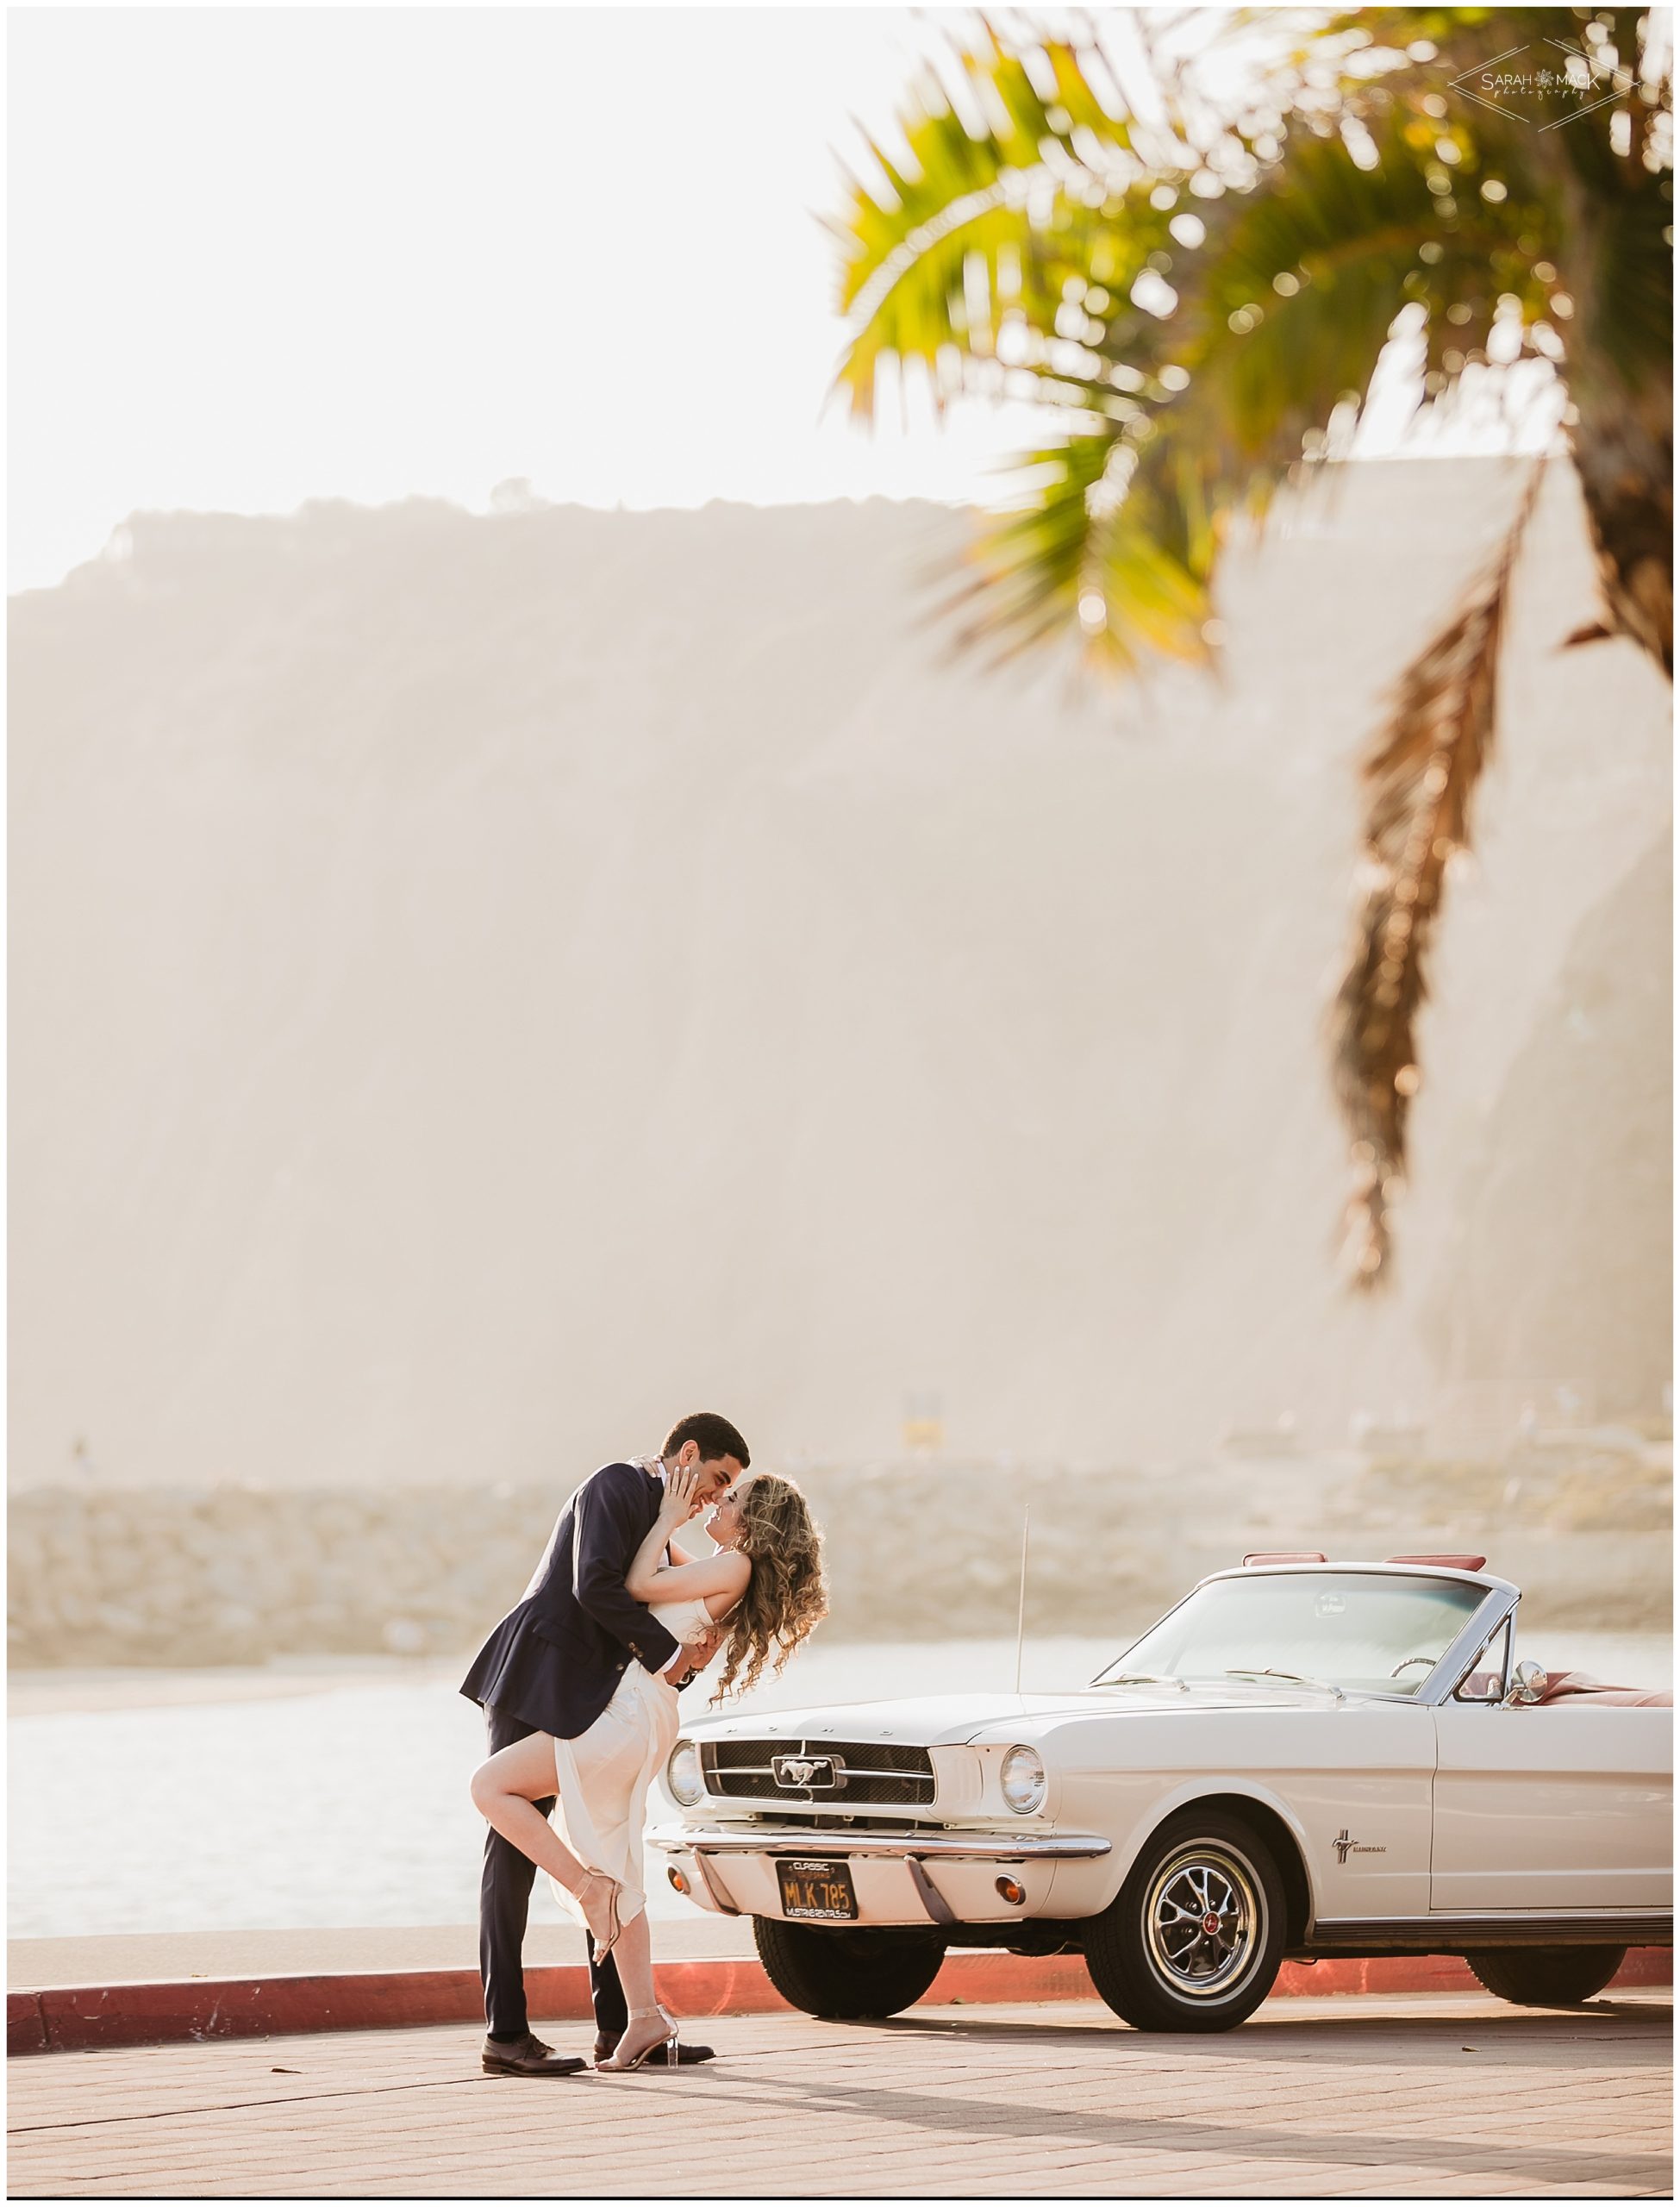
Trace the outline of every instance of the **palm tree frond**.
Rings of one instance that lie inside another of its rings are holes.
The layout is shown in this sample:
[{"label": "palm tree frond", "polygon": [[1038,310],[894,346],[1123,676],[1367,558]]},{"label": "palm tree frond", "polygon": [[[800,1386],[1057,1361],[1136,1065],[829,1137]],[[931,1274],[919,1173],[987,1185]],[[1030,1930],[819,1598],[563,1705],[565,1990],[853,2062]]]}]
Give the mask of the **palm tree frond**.
[{"label": "palm tree frond", "polygon": [[1152,448],[1122,491],[1109,485],[1113,463],[1136,456],[1107,435],[1071,437],[1065,446],[1034,454],[1034,472],[1042,483],[1033,504],[992,522],[975,548],[972,574],[948,608],[962,616],[959,641],[1006,661],[1044,636],[1076,630],[1093,666],[1111,672],[1134,672],[1151,654],[1193,662],[1207,659],[1208,541],[1167,470],[1151,466]]},{"label": "palm tree frond", "polygon": [[[841,291],[853,328],[840,387],[866,417],[884,361],[927,372],[938,405],[959,391],[1041,399],[1060,420],[1060,441],[1034,454],[1025,503],[988,522],[953,601],[962,640],[1002,658],[1070,634],[1094,665],[1129,674],[1154,655],[1202,660],[1220,559],[1242,519],[1262,520],[1280,485],[1337,449],[1390,341],[1419,347],[1424,397],[1439,399],[1473,369],[1529,351],[1552,364],[1599,566],[1602,612],[1574,636],[1622,635],[1672,670],[1671,71],[1654,9],[1448,7],[1372,8],[1277,28],[1277,10],[1240,9],[1188,59],[1171,59],[1171,27],[1135,18],[1155,95],[1129,115],[1101,51],[989,23],[946,90],[927,75],[899,116],[909,158],[885,158],[835,226],[849,251]],[[1498,556],[1406,674],[1365,772],[1371,882],[1334,1016],[1336,1084],[1358,1172],[1349,1221],[1355,1279],[1368,1286],[1387,1275],[1390,1208],[1403,1181],[1429,957],[1452,857],[1467,844],[1471,803],[1493,743],[1500,641],[1512,563],[1534,500],[1532,485]],[[1457,92],[1477,68],[1527,47],[1547,55],[1572,45],[1540,114]],[[1239,97],[1196,71],[1221,44],[1228,62],[1246,39],[1247,88]],[[1098,17],[1073,34],[1101,45]]]},{"label": "palm tree frond", "polygon": [[1420,1084],[1417,1022],[1427,994],[1428,957],[1451,860],[1469,846],[1471,799],[1493,750],[1500,653],[1512,572],[1543,478],[1543,463],[1533,469],[1517,513],[1496,555],[1456,613],[1405,671],[1394,704],[1362,771],[1367,801],[1363,841],[1371,879],[1358,920],[1355,947],[1333,1009],[1335,1086],[1350,1141],[1355,1181],[1347,1210],[1349,1260],[1355,1285],[1368,1288],[1387,1276],[1390,1241],[1388,1213],[1406,1178],[1408,1108]]}]

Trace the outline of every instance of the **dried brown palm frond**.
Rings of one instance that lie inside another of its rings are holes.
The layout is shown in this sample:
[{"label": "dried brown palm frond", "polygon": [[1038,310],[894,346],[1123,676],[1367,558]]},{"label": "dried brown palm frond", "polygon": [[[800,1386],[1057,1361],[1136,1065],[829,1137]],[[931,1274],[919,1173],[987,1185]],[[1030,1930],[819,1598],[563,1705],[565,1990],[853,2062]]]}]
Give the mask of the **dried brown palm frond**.
[{"label": "dried brown palm frond", "polygon": [[1358,920],[1354,948],[1333,1011],[1335,1086],[1350,1138],[1355,1183],[1348,1203],[1346,1253],[1355,1283],[1367,1287],[1389,1276],[1389,1210],[1406,1175],[1406,1121],[1420,1080],[1416,1026],[1427,992],[1429,950],[1451,859],[1469,846],[1471,799],[1492,752],[1496,734],[1500,653],[1512,573],[1544,475],[1544,462],[1533,467],[1511,528],[1458,610],[1408,667],[1397,687],[1393,708],[1361,770],[1367,801],[1362,841],[1371,881]]}]

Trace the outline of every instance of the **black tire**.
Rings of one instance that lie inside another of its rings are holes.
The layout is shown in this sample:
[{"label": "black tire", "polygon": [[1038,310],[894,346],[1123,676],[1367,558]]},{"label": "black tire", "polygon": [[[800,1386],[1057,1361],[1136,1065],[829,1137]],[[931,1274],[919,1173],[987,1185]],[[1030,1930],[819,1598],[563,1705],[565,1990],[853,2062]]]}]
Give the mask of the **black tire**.
[{"label": "black tire", "polygon": [[753,1931],[759,1954],[774,1988],[794,2006],[820,2017],[846,2020],[889,2016],[913,2004],[930,1988],[943,1962],[946,1942],[936,1935],[917,1931],[839,1927],[832,1929],[754,1916]]},{"label": "black tire", "polygon": [[1582,2004],[1603,1989],[1615,1975],[1627,1954],[1625,1947],[1567,1947],[1552,1948],[1488,1950],[1466,1955],[1469,1966],[1486,1989],[1503,2000],[1519,2005],[1566,2008]]},{"label": "black tire", "polygon": [[[1145,1846],[1114,1904],[1088,1925],[1085,1944],[1086,1964],[1097,1993],[1115,2013],[1140,2030],[1200,2033],[1227,2030],[1246,2020],[1271,1991],[1281,1963],[1286,1933],[1286,1901],[1282,1879],[1271,1851],[1252,1827],[1228,1814],[1190,1809],[1173,1816]],[[1211,1935],[1198,1928],[1191,1912],[1198,1896],[1221,1928]]]}]

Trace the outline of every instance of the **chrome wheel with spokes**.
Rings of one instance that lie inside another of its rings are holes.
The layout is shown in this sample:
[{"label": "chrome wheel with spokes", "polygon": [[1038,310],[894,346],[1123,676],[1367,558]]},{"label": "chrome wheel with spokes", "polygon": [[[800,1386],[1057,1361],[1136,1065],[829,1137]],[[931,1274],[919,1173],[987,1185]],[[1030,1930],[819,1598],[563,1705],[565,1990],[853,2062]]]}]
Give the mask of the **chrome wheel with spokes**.
[{"label": "chrome wheel with spokes", "polygon": [[1281,1962],[1285,1931],[1285,1903],[1281,1875],[1270,1849],[1256,1831],[1225,1810],[1183,1810],[1153,1835],[1140,1854],[1114,1904],[1090,1925],[1085,1957],[1096,1989],[1112,2009],[1140,2029],[1194,2031],[1228,2029],[1246,2018],[1271,1989]]},{"label": "chrome wheel with spokes", "polygon": [[1193,1845],[1169,1859],[1153,1876],[1145,1909],[1145,1946],[1154,1971],[1177,1995],[1200,1999],[1221,1996],[1234,1986],[1252,1965],[1264,1938],[1265,1904],[1252,1867],[1233,1851],[1205,1842]]}]

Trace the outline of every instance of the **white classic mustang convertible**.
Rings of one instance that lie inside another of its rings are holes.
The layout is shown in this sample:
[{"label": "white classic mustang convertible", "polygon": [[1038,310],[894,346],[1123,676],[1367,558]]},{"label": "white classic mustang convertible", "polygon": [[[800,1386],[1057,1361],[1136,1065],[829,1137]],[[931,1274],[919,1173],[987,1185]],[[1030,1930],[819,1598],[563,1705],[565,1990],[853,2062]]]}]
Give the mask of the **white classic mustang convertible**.
[{"label": "white classic mustang convertible", "polygon": [[1671,1942],[1671,1712],[1662,1696],[1598,1687],[1514,1659],[1517,1587],[1483,1571],[1482,1557],[1403,1558],[1377,1563],[1264,1556],[1208,1578],[1089,1685],[1059,1696],[975,1693],[704,1721],[677,1742],[665,1778],[684,1820],[651,1833],[674,1886],[709,1910],[749,1916],[768,1976],[793,2005],[827,2017],[890,2015],[922,1996],[952,1946],[1083,1954],[1096,1991],[1116,2013],[1142,2029],[1210,2032],[1238,2025],[1266,1998],[1283,1960],[1427,1953],[1465,1956],[1486,1987],[1516,2003],[1571,2005],[1602,1989],[1631,1945]]}]

